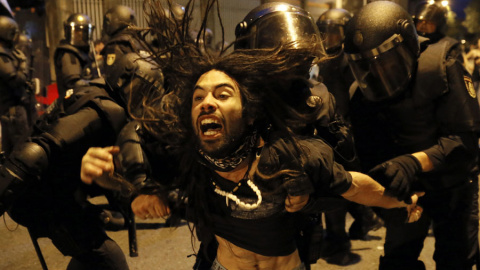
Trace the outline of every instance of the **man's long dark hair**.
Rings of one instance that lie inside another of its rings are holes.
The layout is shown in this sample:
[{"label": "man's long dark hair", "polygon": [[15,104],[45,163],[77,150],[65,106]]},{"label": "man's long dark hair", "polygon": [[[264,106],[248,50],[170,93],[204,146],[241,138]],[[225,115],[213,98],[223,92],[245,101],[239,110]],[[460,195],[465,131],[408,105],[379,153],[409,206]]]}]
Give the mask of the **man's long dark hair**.
[{"label": "man's long dark hair", "polygon": [[[302,127],[317,114],[301,114],[286,102],[291,94],[292,88],[300,85],[310,87],[307,75],[313,59],[323,57],[322,52],[315,44],[320,44],[320,40],[312,40],[312,46],[308,49],[290,49],[291,43],[272,49],[258,49],[236,50],[232,53],[218,56],[205,54],[199,47],[201,44],[196,43],[188,36],[194,0],[190,0],[185,7],[185,13],[182,20],[170,15],[168,10],[173,7],[170,1],[163,5],[158,1],[146,1],[145,9],[148,13],[148,20],[152,32],[161,46],[155,59],[162,68],[165,76],[165,87],[179,97],[175,112],[180,116],[178,125],[182,130],[177,137],[183,139],[181,143],[183,151],[179,167],[183,170],[176,182],[181,191],[181,198],[187,199],[187,218],[197,227],[197,234],[201,241],[206,243],[213,238],[210,214],[207,197],[212,188],[211,170],[198,162],[197,141],[193,131],[191,118],[192,98],[195,85],[201,75],[211,70],[219,70],[231,77],[238,83],[242,99],[243,115],[246,119],[254,119],[254,128],[258,130],[263,139],[267,140],[267,131],[280,133],[285,139],[291,141],[300,157],[302,152],[295,142],[294,130]],[[215,7],[219,10],[217,0],[208,0],[204,14]],[[204,16],[199,36],[205,32],[207,17]],[[293,174],[303,173],[290,170],[282,173]],[[259,172],[257,176],[270,177]]]}]

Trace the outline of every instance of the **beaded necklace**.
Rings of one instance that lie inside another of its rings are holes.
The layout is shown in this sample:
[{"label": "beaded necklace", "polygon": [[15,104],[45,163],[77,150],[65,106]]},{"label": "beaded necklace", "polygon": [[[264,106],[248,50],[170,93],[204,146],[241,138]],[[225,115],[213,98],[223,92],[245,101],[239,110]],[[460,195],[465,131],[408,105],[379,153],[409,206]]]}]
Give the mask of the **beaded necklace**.
[{"label": "beaded necklace", "polygon": [[[212,178],[212,183],[215,188],[214,192],[226,198],[226,205],[229,206],[229,199],[235,202],[241,209],[248,210],[252,210],[256,209],[260,205],[262,201],[262,197],[261,192],[257,186],[253,182],[253,181],[248,178],[248,174],[251,168],[252,164],[255,160],[255,158],[253,158],[252,162],[250,162],[244,177],[239,181],[237,185],[232,191],[228,192],[220,189],[219,187]],[[235,195],[232,193],[236,192],[241,185],[244,180],[246,180],[247,184],[255,193],[257,197],[256,203],[252,204],[247,203],[243,202]],[[259,157],[259,152],[257,151],[256,157]]]}]

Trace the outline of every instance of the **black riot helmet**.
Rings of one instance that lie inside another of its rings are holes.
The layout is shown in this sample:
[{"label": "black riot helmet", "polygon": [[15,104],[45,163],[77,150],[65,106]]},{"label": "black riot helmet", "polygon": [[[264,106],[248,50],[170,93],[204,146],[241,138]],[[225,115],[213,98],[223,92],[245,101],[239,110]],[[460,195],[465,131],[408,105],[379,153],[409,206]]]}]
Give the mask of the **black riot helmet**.
[{"label": "black riot helmet", "polygon": [[162,71],[154,62],[147,53],[128,53],[120,57],[106,74],[105,81],[126,106],[131,114],[142,109],[140,103],[145,96],[163,96],[164,87],[163,89],[164,77]]},{"label": "black riot helmet", "polygon": [[438,41],[439,39],[443,37],[446,29],[448,12],[448,8],[443,6],[439,3],[434,2],[432,3],[422,2],[417,5],[415,12],[414,20],[418,34],[425,37],[430,38],[434,42]]},{"label": "black riot helmet", "polygon": [[94,26],[92,24],[91,20],[88,15],[77,13],[69,16],[67,20],[64,23],[64,32],[65,40],[70,44],[76,47],[86,47],[90,46],[90,42],[92,41],[93,37]]},{"label": "black riot helmet", "polygon": [[19,28],[18,25],[15,20],[14,21],[11,17],[5,16],[0,16],[0,40],[4,42],[9,48],[12,48],[19,32]]},{"label": "black riot helmet", "polygon": [[318,29],[309,13],[300,7],[286,3],[276,2],[270,2],[261,5],[255,8],[247,14],[243,21],[238,24],[235,30],[236,40],[234,48],[239,49],[268,48],[274,48],[282,45],[289,44],[293,49],[304,48],[311,48],[316,45],[323,53],[323,47],[320,41]]},{"label": "black riot helmet", "polygon": [[120,31],[131,25],[136,25],[135,13],[131,8],[122,5],[118,5],[113,7],[106,12],[104,16],[103,25],[103,31],[106,35],[111,36]]},{"label": "black riot helmet", "polygon": [[347,55],[350,67],[358,83],[366,98],[372,101],[379,101],[396,96],[406,89],[415,69],[420,50],[417,34],[410,14],[397,4],[389,1],[375,1],[364,6],[349,22],[346,27],[346,35],[344,45],[344,50]]},{"label": "black riot helmet", "polygon": [[325,12],[319,16],[316,23],[322,37],[323,42],[326,52],[330,54],[338,53],[342,48],[345,37],[345,25],[352,17],[350,13],[347,10],[338,8],[339,9],[330,9]]}]

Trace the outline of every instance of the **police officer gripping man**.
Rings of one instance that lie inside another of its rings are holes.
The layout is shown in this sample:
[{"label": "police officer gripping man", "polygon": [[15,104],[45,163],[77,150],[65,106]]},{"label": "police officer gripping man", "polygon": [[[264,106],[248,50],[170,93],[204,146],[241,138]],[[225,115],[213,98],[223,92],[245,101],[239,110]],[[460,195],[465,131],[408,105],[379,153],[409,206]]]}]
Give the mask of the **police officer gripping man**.
[{"label": "police officer gripping man", "polygon": [[478,208],[473,195],[478,192],[477,172],[478,134],[480,127],[480,113],[469,75],[464,70],[461,63],[455,58],[450,56],[448,43],[437,43],[426,46],[423,39],[418,37],[411,16],[402,8],[393,2],[377,1],[364,6],[346,27],[345,53],[359,86],[351,101],[351,118],[357,149],[363,169],[375,179],[391,189],[392,194],[403,201],[414,191],[425,191],[426,195],[418,201],[424,209],[424,214],[418,222],[406,225],[399,214],[394,211],[384,211],[386,230],[384,255],[380,260],[380,269],[425,269],[424,263],[418,260],[431,223],[436,240],[434,257],[437,269],[471,269],[478,249]]},{"label": "police officer gripping man", "polygon": [[93,71],[93,59],[91,59],[89,55],[94,27],[91,22],[90,18],[86,15],[77,13],[78,14],[72,14],[64,23],[64,33],[65,39],[61,41],[54,54],[55,68],[59,98],[65,97],[66,91],[77,86],[88,85],[88,81],[97,77]]},{"label": "police officer gripping man", "polygon": [[12,218],[38,235],[49,237],[57,248],[65,255],[73,256],[68,269],[128,269],[124,254],[115,242],[105,234],[104,223],[100,215],[102,210],[91,204],[85,199],[87,194],[92,196],[101,194],[105,191],[96,186],[85,186],[80,179],[80,170],[82,155],[91,147],[101,147],[113,145],[120,130],[127,122],[127,105],[138,107],[130,97],[143,97],[146,91],[155,91],[157,86],[163,83],[162,72],[145,60],[129,58],[131,66],[140,66],[149,71],[141,73],[149,76],[120,76],[113,79],[107,77],[108,86],[102,79],[93,80],[86,86],[76,87],[63,99],[58,99],[45,115],[27,141],[17,147],[0,168],[0,214],[7,210]]}]

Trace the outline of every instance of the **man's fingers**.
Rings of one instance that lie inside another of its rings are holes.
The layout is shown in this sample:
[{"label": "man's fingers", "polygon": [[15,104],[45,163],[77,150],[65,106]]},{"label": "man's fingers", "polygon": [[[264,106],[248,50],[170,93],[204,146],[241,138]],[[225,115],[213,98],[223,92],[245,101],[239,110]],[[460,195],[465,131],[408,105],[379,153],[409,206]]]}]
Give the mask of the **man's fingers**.
[{"label": "man's fingers", "polygon": [[117,146],[108,146],[110,147],[98,148],[100,147],[95,147],[89,148],[84,158],[89,159],[98,159],[106,161],[110,161],[113,160],[113,154],[117,154],[119,151],[119,147]]},{"label": "man's fingers", "polygon": [[105,150],[111,154],[116,154],[120,152],[120,150],[119,146],[108,146],[110,147],[105,147],[104,150]]},{"label": "man's fingers", "polygon": [[410,210],[409,213],[408,222],[410,223],[418,221],[420,219],[423,212],[423,208],[419,206],[416,206]]},{"label": "man's fingers", "polygon": [[170,214],[170,210],[167,204],[162,201],[158,196],[154,195],[141,195],[134,199],[131,205],[133,211],[136,216],[142,219],[157,218],[166,216]]}]

